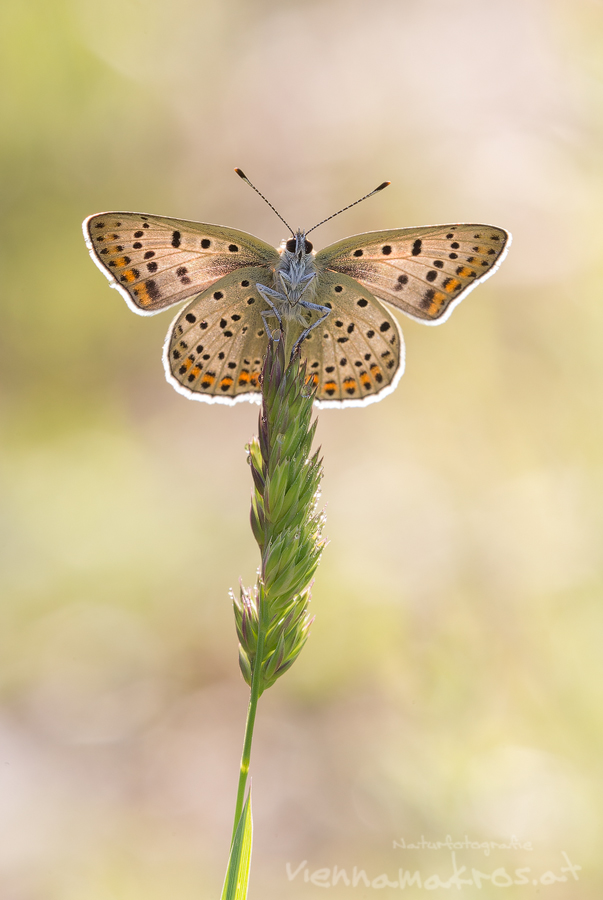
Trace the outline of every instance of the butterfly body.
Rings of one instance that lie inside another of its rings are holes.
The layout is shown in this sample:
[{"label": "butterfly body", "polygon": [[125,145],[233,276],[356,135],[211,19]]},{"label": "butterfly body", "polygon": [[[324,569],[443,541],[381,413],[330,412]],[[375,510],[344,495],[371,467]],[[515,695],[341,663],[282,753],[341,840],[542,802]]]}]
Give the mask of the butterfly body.
[{"label": "butterfly body", "polygon": [[275,270],[275,276],[280,282],[290,304],[294,307],[300,301],[303,295],[308,295],[310,286],[315,289],[315,281],[317,274],[314,255],[312,246],[306,239],[305,234],[302,230],[298,230],[293,238],[283,243],[279,251],[280,259]]},{"label": "butterfly body", "polygon": [[231,404],[244,400],[261,401],[260,375],[268,339],[283,323],[307,361],[308,380],[316,389],[316,405],[337,407],[365,405],[381,399],[395,389],[404,369],[404,344],[399,324],[387,306],[392,306],[426,324],[440,324],[465,295],[498,268],[510,244],[510,235],[496,226],[463,224],[396,229],[353,236],[315,253],[303,230],[298,231],[278,249],[247,233],[221,226],[129,212],[109,212],[88,217],[82,226],[91,257],[137,314],[152,315],[182,301],[191,301],[174,319],[163,348],[167,381],[190,399]]},{"label": "butterfly body", "polygon": [[[293,238],[283,243],[280,249],[280,259],[274,271],[274,283],[279,290],[256,283],[256,288],[262,297],[270,307],[270,311],[261,313],[268,335],[272,336],[266,319],[272,315],[276,317],[282,330],[284,320],[288,323],[295,323],[302,326],[302,332],[298,334],[291,351],[292,355],[308,336],[330,313],[330,307],[311,302],[320,285],[319,277],[313,253],[313,247],[302,230],[298,230]],[[307,319],[308,312],[320,313],[319,317],[309,323]]]}]

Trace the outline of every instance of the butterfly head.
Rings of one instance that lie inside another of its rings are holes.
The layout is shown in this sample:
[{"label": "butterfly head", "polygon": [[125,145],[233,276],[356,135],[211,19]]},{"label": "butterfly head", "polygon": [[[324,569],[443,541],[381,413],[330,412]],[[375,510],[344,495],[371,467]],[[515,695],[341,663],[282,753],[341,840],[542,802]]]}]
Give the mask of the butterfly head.
[{"label": "butterfly head", "polygon": [[284,244],[284,250],[292,256],[298,261],[301,261],[304,257],[312,252],[313,248],[313,244],[306,239],[306,235],[304,231],[298,230],[293,237],[287,240]]}]

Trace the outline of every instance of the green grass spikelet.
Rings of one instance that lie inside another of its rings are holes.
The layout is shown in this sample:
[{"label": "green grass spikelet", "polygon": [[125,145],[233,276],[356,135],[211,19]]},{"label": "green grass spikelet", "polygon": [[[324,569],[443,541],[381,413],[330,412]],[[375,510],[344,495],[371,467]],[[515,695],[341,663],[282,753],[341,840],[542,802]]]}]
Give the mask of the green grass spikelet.
[{"label": "green grass spikelet", "polygon": [[[263,371],[263,402],[259,420],[258,436],[246,447],[253,480],[253,489],[250,516],[252,531],[260,549],[262,561],[257,584],[251,591],[241,586],[240,595],[234,602],[236,624],[240,647],[240,666],[244,679],[251,685],[255,666],[261,674],[260,694],[291,666],[307,639],[310,620],[308,609],[311,582],[325,544],[321,534],[325,516],[315,510],[323,468],[319,452],[311,453],[317,422],[312,420],[313,391],[306,383],[306,370],[297,357],[286,367],[283,340],[271,342]],[[261,656],[258,660],[258,631],[264,629]]]}]

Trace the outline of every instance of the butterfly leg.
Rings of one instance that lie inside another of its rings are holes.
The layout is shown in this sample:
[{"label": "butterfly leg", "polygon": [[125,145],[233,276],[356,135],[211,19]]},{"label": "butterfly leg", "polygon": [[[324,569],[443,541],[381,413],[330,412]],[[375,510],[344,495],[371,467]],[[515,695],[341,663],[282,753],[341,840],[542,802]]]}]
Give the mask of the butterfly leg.
[{"label": "butterfly leg", "polygon": [[302,343],[308,336],[314,328],[315,328],[328,316],[331,311],[331,307],[323,306],[301,299],[298,301],[299,305],[309,310],[321,312],[322,314],[315,322],[305,329],[295,343],[291,353],[291,361],[295,354],[300,347]]},{"label": "butterfly leg", "polygon": [[266,316],[275,316],[278,320],[280,332],[284,331],[281,316],[276,306],[270,296],[281,301],[286,299],[283,295],[261,284],[256,284],[256,289],[260,295],[272,309],[262,311],[261,314],[267,334],[271,340],[275,340],[274,336],[269,327],[266,320]]}]

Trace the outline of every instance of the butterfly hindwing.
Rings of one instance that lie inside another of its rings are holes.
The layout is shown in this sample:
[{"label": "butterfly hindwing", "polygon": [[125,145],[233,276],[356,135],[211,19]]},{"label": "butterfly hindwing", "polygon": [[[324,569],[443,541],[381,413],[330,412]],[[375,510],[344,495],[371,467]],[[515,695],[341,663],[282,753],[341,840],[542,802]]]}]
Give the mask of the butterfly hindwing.
[{"label": "butterfly hindwing", "polygon": [[256,284],[272,285],[272,276],[265,267],[257,266],[241,269],[227,275],[205,291],[177,315],[168,333],[164,348],[164,363],[167,379],[179,392],[192,399],[231,404],[244,400],[260,401],[260,375],[268,341],[261,312],[269,308],[257,291]]},{"label": "butterfly hindwing", "polygon": [[[260,374],[268,340],[261,313],[269,308],[255,288],[256,283],[271,284],[271,277],[261,266],[230,273],[203,293],[178,314],[169,331],[164,350],[164,363],[168,379],[178,391],[193,399],[231,404],[244,400],[260,400]],[[329,272],[319,274],[318,293],[323,304],[332,306],[333,310],[325,320],[312,331],[302,346],[302,356],[306,361],[308,381],[317,388],[317,406],[336,407],[363,405],[379,399],[394,389],[404,369],[404,344],[398,323],[379,301],[353,279]],[[314,311],[308,318],[308,324],[319,316]]]},{"label": "butterfly hindwing", "polygon": [[438,324],[448,318],[453,309],[475,286],[494,272],[506,254],[511,236],[501,228],[487,225],[460,224],[398,229],[357,235],[334,244],[317,253],[316,262],[333,271],[346,274],[360,282],[379,298],[390,303],[410,316],[427,324]]},{"label": "butterfly hindwing", "polygon": [[[340,407],[365,405],[380,399],[394,389],[404,370],[404,345],[400,328],[396,320],[374,296],[355,280],[344,275],[322,270],[318,274],[317,301],[333,309],[327,318],[311,331],[301,347],[302,358],[306,358],[307,372],[312,384],[316,386],[316,405],[322,407]],[[313,312],[311,321],[315,321],[318,315]]]},{"label": "butterfly hindwing", "polygon": [[153,314],[205,290],[225,275],[240,268],[259,265],[274,266],[280,257],[275,249],[252,235],[230,228],[158,216],[126,212],[112,212],[92,215],[83,224],[84,235],[91,257],[112,283],[122,294],[133,311],[143,315]]}]

